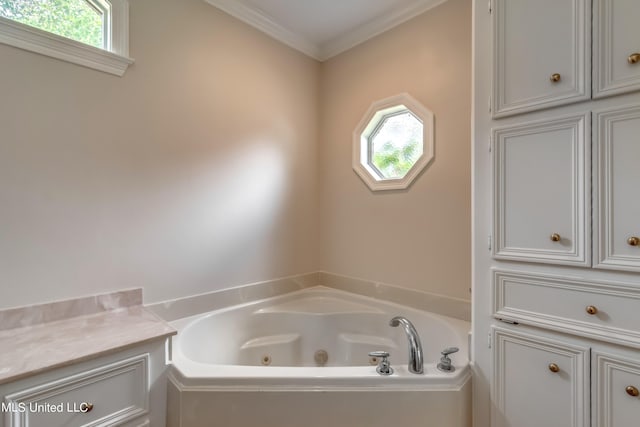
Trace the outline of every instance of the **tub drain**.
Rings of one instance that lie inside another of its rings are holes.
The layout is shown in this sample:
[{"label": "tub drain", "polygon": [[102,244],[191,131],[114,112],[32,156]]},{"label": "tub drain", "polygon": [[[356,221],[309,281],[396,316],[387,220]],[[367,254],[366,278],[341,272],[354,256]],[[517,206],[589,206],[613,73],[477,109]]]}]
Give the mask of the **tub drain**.
[{"label": "tub drain", "polygon": [[315,362],[317,366],[325,366],[328,360],[328,353],[324,350],[319,350],[315,352],[314,357]]},{"label": "tub drain", "polygon": [[270,365],[272,361],[271,356],[267,355],[263,355],[261,359],[261,364],[265,366],[269,366]]}]

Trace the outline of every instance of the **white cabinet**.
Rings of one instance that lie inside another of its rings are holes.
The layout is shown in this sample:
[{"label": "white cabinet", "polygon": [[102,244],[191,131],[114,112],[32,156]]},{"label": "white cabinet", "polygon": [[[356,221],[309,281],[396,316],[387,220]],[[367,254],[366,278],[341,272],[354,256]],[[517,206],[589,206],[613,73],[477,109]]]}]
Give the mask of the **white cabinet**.
[{"label": "white cabinet", "polygon": [[[640,423],[640,397],[634,395],[640,387],[640,145],[640,54],[640,0],[489,0],[489,14],[484,1],[474,0],[474,199],[473,334],[474,362],[480,378],[488,378],[492,401],[487,402],[484,382],[475,382],[475,423],[497,427],[562,426],[621,427]],[[542,368],[552,363],[559,366],[556,378]],[[489,138],[490,154],[481,149]]]},{"label": "white cabinet", "polygon": [[590,59],[591,1],[585,0],[495,0],[493,5],[494,57],[492,111],[495,118],[590,99]]},{"label": "white cabinet", "polygon": [[[569,265],[617,270],[640,271],[640,198],[637,193],[640,186],[640,104],[593,111],[593,127],[590,113],[494,128],[492,132],[494,216],[492,238],[494,259]],[[590,218],[593,211],[593,230]],[[593,263],[591,258],[593,236]],[[593,192],[593,209],[590,201]]]},{"label": "white cabinet", "polygon": [[551,340],[542,337],[495,327],[493,331],[494,353],[493,387],[492,392],[494,407],[492,426],[497,427],[588,427],[590,423],[589,402],[589,348]]},{"label": "white cabinet", "polygon": [[633,359],[623,355],[605,350],[594,349],[592,356],[592,389],[593,427],[627,427],[637,425],[640,415],[640,362],[637,358]]},{"label": "white cabinet", "polygon": [[3,407],[0,427],[134,427],[164,425],[166,393],[165,359],[164,355],[165,345],[162,340],[124,351],[33,376],[0,386],[0,397]]},{"label": "white cabinet", "polygon": [[532,122],[514,126],[495,128],[492,135],[494,212],[493,237],[493,254],[496,259],[516,260],[584,266],[590,266],[590,172],[590,113],[551,120]]},{"label": "white cabinet", "polygon": [[594,215],[594,267],[601,268],[640,271],[640,121],[640,105],[594,112]]},{"label": "white cabinet", "polygon": [[593,0],[593,97],[597,98],[640,90],[640,2],[636,0]]},{"label": "white cabinet", "polygon": [[493,349],[492,398],[494,404],[492,414],[492,427],[625,427],[637,425],[640,415],[640,362],[637,351],[606,344],[595,344],[589,341],[532,330],[525,326],[493,327],[492,334]]},{"label": "white cabinet", "polygon": [[[593,0],[593,4],[587,0],[493,0],[493,79],[492,110],[494,118],[498,118],[591,99],[593,89],[593,99],[640,90],[640,3],[636,0]],[[591,63],[591,49],[594,54]]]},{"label": "white cabinet", "polygon": [[[640,414],[640,332],[637,315],[640,304],[640,287],[629,284],[596,282],[574,278],[513,271],[494,270],[492,283],[493,317],[513,325],[494,326],[492,331],[493,359],[492,398],[495,408],[492,418],[492,427],[564,426],[623,427],[637,424]],[[557,378],[541,370],[546,362]],[[535,395],[535,405],[526,404]],[[558,332],[546,332],[532,327],[548,329]]]},{"label": "white cabinet", "polygon": [[622,345],[640,346],[640,321],[637,316],[640,305],[640,288],[637,284],[579,279],[571,276],[567,277],[518,271],[510,271],[495,269],[492,273],[492,312],[495,319],[505,320],[595,339],[603,340]]},{"label": "white cabinet", "polygon": [[148,378],[149,354],[144,354],[81,372],[6,395],[5,402],[18,410],[13,412],[9,426],[14,427],[64,427],[87,426],[109,426],[120,425],[144,415],[148,412]]}]

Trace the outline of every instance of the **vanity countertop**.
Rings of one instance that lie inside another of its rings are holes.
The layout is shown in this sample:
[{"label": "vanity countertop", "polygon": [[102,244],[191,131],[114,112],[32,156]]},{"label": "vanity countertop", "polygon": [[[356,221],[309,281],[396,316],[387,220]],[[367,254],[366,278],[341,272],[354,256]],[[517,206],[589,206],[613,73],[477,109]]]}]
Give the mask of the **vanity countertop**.
[{"label": "vanity countertop", "polygon": [[175,335],[176,331],[157,316],[140,305],[136,305],[112,310],[11,329],[0,330],[0,385],[39,373],[115,352],[141,344]]}]

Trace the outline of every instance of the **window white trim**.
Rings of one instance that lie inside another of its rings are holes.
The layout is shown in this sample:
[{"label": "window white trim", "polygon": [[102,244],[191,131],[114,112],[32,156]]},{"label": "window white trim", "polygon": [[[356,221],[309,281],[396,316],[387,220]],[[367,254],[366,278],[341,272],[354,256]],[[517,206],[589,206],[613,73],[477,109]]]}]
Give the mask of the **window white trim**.
[{"label": "window white trim", "polygon": [[127,0],[110,0],[111,12],[107,18],[111,30],[105,33],[105,44],[110,50],[101,49],[36,28],[6,18],[0,17],[0,43],[48,56],[122,77],[129,65],[133,64],[134,60],[128,57],[129,16],[129,6]]},{"label": "window white trim", "polygon": [[[387,190],[402,190],[407,188],[434,159],[434,114],[406,92],[373,103],[360,121],[353,133],[352,165],[354,170],[372,191]],[[379,124],[385,117],[404,110],[408,110],[423,123],[423,154],[402,179],[385,179],[369,165],[369,139]]]},{"label": "window white trim", "polygon": [[111,11],[111,31],[110,35],[111,45],[110,51],[122,57],[128,58],[129,52],[129,7],[128,0],[109,0],[112,6]]}]

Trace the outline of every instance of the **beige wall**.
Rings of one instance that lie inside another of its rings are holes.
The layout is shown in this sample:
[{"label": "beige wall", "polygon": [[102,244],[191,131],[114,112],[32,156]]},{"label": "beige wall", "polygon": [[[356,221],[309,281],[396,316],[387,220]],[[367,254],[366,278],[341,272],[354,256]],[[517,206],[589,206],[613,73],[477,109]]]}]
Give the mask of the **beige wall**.
[{"label": "beige wall", "polygon": [[[348,275],[469,300],[470,276],[470,213],[471,0],[450,0],[440,6],[329,61],[322,65],[320,139],[321,230],[322,248],[320,263],[322,269],[334,273]],[[351,133],[372,102],[401,92],[408,92],[435,113],[436,139],[435,160],[407,191],[372,193],[351,168]]]},{"label": "beige wall", "polygon": [[131,54],[136,63],[123,79],[0,44],[0,308],[132,287],[144,287],[146,302],[205,292],[244,283],[316,270],[315,244],[317,228],[317,123],[319,64],[198,0],[136,0],[131,2]]},{"label": "beige wall", "polygon": [[[322,65],[284,46],[199,0],[136,0],[131,2],[131,55],[137,62],[120,78],[0,44],[0,308],[66,298],[132,287],[143,287],[147,303],[300,273],[322,270],[468,299],[470,215],[469,127],[470,107],[470,0],[452,0]],[[407,192],[371,193],[351,169],[351,132],[371,102],[406,90],[436,113],[436,160]]]}]

